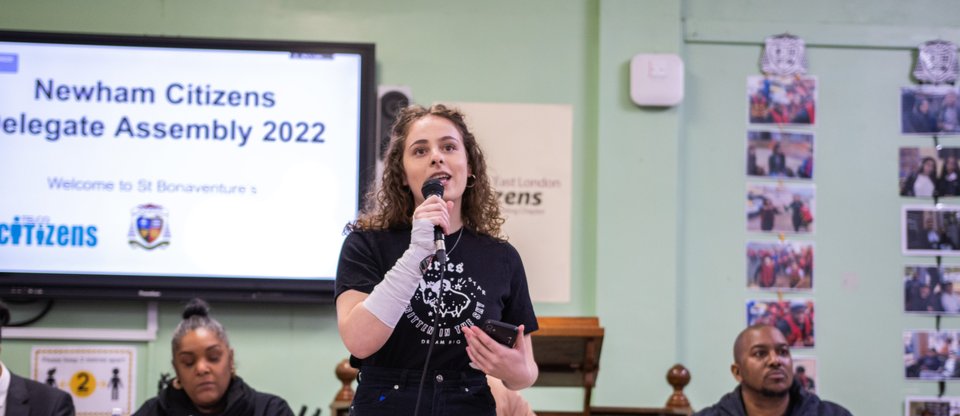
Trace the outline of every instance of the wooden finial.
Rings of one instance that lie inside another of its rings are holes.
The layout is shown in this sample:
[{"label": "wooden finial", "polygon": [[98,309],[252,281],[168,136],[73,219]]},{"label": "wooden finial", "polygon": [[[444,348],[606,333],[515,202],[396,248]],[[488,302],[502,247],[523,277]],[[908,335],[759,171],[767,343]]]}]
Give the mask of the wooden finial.
[{"label": "wooden finial", "polygon": [[351,366],[348,359],[343,359],[336,367],[335,372],[336,376],[343,383],[342,387],[335,397],[334,402],[344,402],[348,403],[352,401],[354,396],[354,392],[352,388],[352,383],[357,377],[359,371]]},{"label": "wooden finial", "polygon": [[682,364],[676,364],[668,370],[666,377],[668,382],[674,389],[666,404],[666,408],[670,409],[687,410],[691,409],[689,401],[683,392],[683,388],[690,382],[691,376],[688,370]]}]

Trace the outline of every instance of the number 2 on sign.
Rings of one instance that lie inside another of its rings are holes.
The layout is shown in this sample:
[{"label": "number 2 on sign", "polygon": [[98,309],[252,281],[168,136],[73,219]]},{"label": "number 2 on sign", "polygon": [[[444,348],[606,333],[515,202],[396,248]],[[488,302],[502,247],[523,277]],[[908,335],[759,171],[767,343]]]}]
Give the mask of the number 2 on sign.
[{"label": "number 2 on sign", "polygon": [[73,395],[77,397],[87,397],[91,395],[96,388],[96,379],[90,372],[84,371],[78,371],[71,377],[70,384],[70,388]]}]

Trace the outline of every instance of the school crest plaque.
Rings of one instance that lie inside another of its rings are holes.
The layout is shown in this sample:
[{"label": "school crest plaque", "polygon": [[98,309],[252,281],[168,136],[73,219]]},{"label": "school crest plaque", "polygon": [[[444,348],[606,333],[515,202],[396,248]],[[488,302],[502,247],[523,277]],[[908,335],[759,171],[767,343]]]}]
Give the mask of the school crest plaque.
[{"label": "school crest plaque", "polygon": [[791,75],[801,75],[806,73],[807,69],[807,60],[805,52],[805,42],[800,38],[796,36],[788,34],[782,34],[766,38],[764,49],[761,60],[761,68],[763,73],[770,75],[786,76]]},{"label": "school crest plaque", "polygon": [[922,82],[931,84],[952,83],[956,81],[960,70],[958,67],[957,52],[956,45],[952,42],[941,40],[935,40],[926,42],[919,46],[919,50],[917,60],[913,72],[914,77]]}]

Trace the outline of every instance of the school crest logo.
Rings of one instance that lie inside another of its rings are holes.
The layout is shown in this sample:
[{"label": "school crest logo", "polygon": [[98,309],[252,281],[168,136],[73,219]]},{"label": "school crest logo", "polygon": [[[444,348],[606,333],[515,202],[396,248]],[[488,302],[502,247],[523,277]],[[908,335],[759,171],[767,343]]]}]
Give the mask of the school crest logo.
[{"label": "school crest logo", "polygon": [[953,42],[941,40],[929,41],[920,46],[916,63],[913,73],[914,77],[923,82],[935,84],[956,82],[960,68],[958,64],[956,46]]},{"label": "school crest logo", "polygon": [[764,50],[761,61],[762,72],[772,75],[786,76],[789,75],[801,75],[806,73],[807,69],[807,60],[805,52],[805,42],[797,36],[786,34],[779,35],[766,38]]},{"label": "school crest logo", "polygon": [[159,247],[164,247],[170,244],[170,233],[168,215],[167,211],[161,206],[152,204],[144,204],[138,206],[131,211],[131,226],[128,235],[129,242],[131,246],[137,246],[149,250]]}]

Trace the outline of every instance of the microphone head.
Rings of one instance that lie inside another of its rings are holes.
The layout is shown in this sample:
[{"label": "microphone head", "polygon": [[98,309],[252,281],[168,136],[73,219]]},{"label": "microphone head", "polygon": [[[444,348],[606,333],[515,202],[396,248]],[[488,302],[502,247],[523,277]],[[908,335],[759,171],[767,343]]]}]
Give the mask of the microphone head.
[{"label": "microphone head", "polygon": [[444,191],[444,187],[440,179],[432,178],[423,183],[421,190],[422,195],[425,199],[432,195],[436,195],[442,198]]}]

